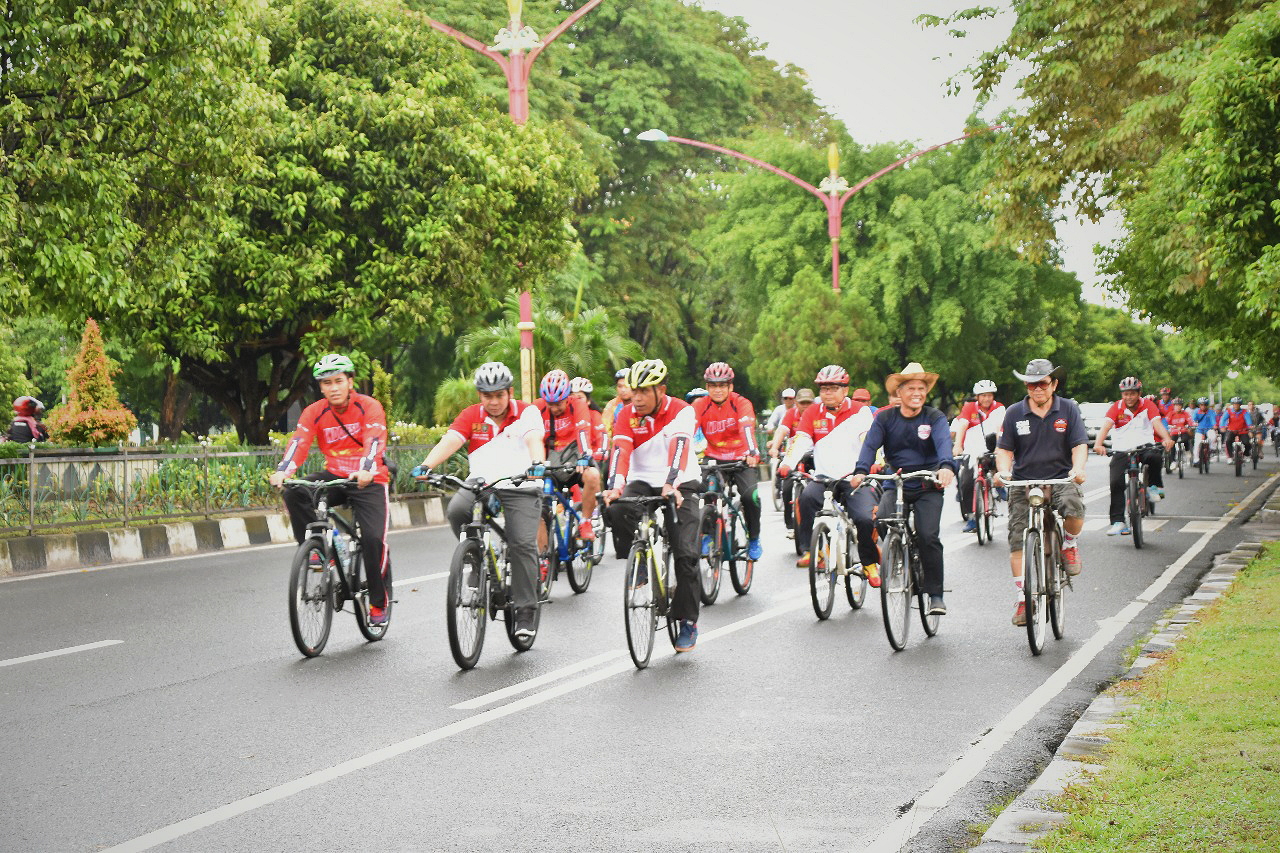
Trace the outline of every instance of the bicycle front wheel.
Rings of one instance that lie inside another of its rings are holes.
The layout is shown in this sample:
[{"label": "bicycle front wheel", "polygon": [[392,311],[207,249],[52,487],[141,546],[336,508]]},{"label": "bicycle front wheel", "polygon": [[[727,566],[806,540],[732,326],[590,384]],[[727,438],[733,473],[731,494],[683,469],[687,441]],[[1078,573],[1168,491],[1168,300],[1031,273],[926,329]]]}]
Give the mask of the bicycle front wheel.
[{"label": "bicycle front wheel", "polygon": [[722,580],[722,565],[723,555],[722,548],[725,541],[723,520],[716,506],[707,504],[702,510],[702,523],[700,527],[702,541],[707,544],[706,553],[699,560],[700,598],[703,605],[711,605],[717,600]]},{"label": "bicycle front wheel", "polygon": [[1065,634],[1066,605],[1065,592],[1068,582],[1061,552],[1061,541],[1056,525],[1050,532],[1050,543],[1045,558],[1047,589],[1047,601],[1049,621],[1056,640],[1061,640]]},{"label": "bicycle front wheel", "polygon": [[480,540],[467,538],[458,544],[451,561],[446,598],[446,619],[450,649],[456,664],[464,671],[474,667],[478,661],[482,650],[488,615],[489,591],[489,579]]},{"label": "bicycle front wheel", "polygon": [[1143,517],[1142,506],[1143,495],[1140,494],[1143,488],[1140,481],[1137,477],[1129,476],[1127,488],[1127,506],[1130,519],[1130,525],[1133,542],[1136,549],[1141,549],[1143,545],[1142,518]]},{"label": "bicycle front wheel", "polygon": [[920,562],[920,553],[917,546],[911,549],[911,561],[913,576],[913,586],[920,617],[926,636],[933,637],[938,633],[941,617],[937,614],[930,614],[929,597],[924,591],[923,578],[923,572]]},{"label": "bicycle front wheel", "polygon": [[850,607],[854,610],[860,609],[865,602],[868,583],[864,566],[860,566],[856,572],[851,567],[854,557],[858,553],[856,540],[851,527],[846,534],[845,553],[845,565],[849,568],[845,576],[845,586],[846,594]]},{"label": "bicycle front wheel", "polygon": [[973,517],[976,523],[978,543],[982,545],[991,540],[991,531],[990,527],[992,511],[990,485],[985,476],[977,478],[974,484]]},{"label": "bicycle front wheel", "polygon": [[658,614],[654,596],[656,583],[651,576],[652,553],[644,542],[638,541],[633,544],[628,557],[624,586],[624,619],[629,653],[637,669],[647,668],[653,650]]},{"label": "bicycle front wheel", "polygon": [[735,591],[739,595],[744,595],[749,592],[753,579],[755,561],[748,557],[748,545],[744,521],[739,515],[735,514],[731,518],[729,528],[730,551],[728,557],[730,579]]},{"label": "bicycle front wheel", "polygon": [[[323,546],[314,539],[308,539],[296,551],[290,572],[289,591],[289,610],[291,630],[295,644],[304,657],[314,657],[321,653],[327,642],[331,628],[333,613],[333,597],[330,593],[334,580]],[[316,555],[321,568],[313,570],[310,566],[312,555]]]},{"label": "bicycle front wheel", "polygon": [[1176,463],[1178,478],[1183,480],[1184,476],[1185,462],[1185,449],[1180,446],[1177,451],[1176,456]]},{"label": "bicycle front wheel", "polygon": [[811,541],[809,575],[812,606],[818,619],[825,620],[830,616],[834,600],[836,579],[835,550],[832,532],[825,519],[819,519],[815,523]]},{"label": "bicycle front wheel", "polygon": [[1027,530],[1024,536],[1023,555],[1023,590],[1027,636],[1032,655],[1041,655],[1044,646],[1047,611],[1044,581],[1045,575],[1045,562],[1039,530],[1033,527]]},{"label": "bicycle front wheel", "polygon": [[[390,625],[393,605],[392,597],[392,571],[389,557],[388,562],[383,578],[386,603],[386,621],[380,625],[371,625],[367,617],[368,596],[367,591],[361,596],[362,600],[354,608],[358,627],[362,635],[370,642],[378,641],[384,637]],[[357,553],[353,562],[362,564],[363,557],[362,553]]]},{"label": "bicycle front wheel", "polygon": [[590,584],[595,563],[594,551],[596,544],[593,540],[589,547],[579,539],[572,521],[570,527],[572,531],[570,541],[570,547],[568,559],[564,566],[570,586],[576,595],[586,591]]},{"label": "bicycle front wheel", "polygon": [[881,571],[881,597],[883,622],[890,645],[896,652],[905,648],[908,634],[911,587],[908,564],[909,557],[904,539],[899,531],[891,532],[882,550]]}]

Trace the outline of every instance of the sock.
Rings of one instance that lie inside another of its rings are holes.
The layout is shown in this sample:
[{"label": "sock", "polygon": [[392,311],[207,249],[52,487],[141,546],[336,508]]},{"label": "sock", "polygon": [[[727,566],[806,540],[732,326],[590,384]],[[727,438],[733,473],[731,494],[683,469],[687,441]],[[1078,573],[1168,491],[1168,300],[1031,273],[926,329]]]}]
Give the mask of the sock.
[{"label": "sock", "polygon": [[1012,579],[1016,590],[1016,596],[1015,601],[1019,601],[1023,600],[1023,595],[1024,589],[1022,576]]},{"label": "sock", "polygon": [[1063,543],[1064,549],[1073,549],[1077,547],[1077,543],[1078,535],[1073,535],[1064,532]]}]

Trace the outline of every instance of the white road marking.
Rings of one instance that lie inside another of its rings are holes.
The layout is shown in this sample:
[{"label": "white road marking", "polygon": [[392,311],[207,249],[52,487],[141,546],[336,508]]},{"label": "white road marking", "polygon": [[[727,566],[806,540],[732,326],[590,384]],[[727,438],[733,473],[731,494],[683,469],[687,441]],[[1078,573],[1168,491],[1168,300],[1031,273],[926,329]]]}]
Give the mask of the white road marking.
[{"label": "white road marking", "polygon": [[85,651],[116,645],[125,642],[120,640],[105,640],[72,647],[34,654],[0,661],[0,667],[4,667]]},{"label": "white road marking", "polygon": [[437,580],[447,578],[450,572],[445,571],[404,579],[394,578],[393,583],[393,587],[407,586],[414,583]]},{"label": "white road marking", "polygon": [[979,774],[994,754],[1011,740],[1016,733],[1053,699],[1126,627],[1145,609],[1208,544],[1215,535],[1223,529],[1280,474],[1274,474],[1226,514],[1145,590],[1110,619],[1100,621],[1098,631],[1043,683],[982,737],[946,771],[932,787],[916,799],[910,809],[877,834],[873,841],[859,849],[865,853],[898,853],[933,815],[945,807],[951,799]]}]

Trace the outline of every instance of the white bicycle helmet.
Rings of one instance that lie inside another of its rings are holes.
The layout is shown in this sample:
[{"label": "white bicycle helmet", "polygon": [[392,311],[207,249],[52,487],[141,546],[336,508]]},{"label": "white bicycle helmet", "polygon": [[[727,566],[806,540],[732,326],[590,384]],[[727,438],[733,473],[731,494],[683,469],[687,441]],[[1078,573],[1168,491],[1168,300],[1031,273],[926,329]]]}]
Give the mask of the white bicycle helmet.
[{"label": "white bicycle helmet", "polygon": [[988,379],[983,379],[975,383],[972,390],[973,394],[989,393],[993,394],[997,392],[997,388],[994,382]]},{"label": "white bicycle helmet", "polygon": [[489,362],[481,365],[477,370],[474,377],[475,386],[478,391],[493,392],[509,389],[514,385],[514,378],[510,369],[500,362]]}]

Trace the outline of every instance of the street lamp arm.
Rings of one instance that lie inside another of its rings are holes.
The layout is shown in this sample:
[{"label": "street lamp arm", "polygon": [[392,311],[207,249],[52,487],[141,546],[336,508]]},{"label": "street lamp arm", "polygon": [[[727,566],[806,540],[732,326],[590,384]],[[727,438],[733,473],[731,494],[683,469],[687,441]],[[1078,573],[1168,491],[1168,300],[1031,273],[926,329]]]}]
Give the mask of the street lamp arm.
[{"label": "street lamp arm", "polygon": [[715,151],[744,161],[778,175],[803,188],[823,201],[825,205],[829,200],[829,196],[822,192],[818,188],[798,177],[773,165],[743,153],[720,146],[691,139],[672,136],[667,136],[668,141],[676,142]]},{"label": "street lamp arm", "polygon": [[841,209],[849,199],[874,181],[888,173],[921,156],[946,146],[972,137],[978,134],[1001,129],[1004,125],[994,125],[972,131],[961,136],[914,152],[865,178],[853,186],[840,197],[838,203]]},{"label": "street lamp arm", "polygon": [[455,39],[470,48],[488,57],[494,61],[506,72],[508,68],[508,61],[506,57],[486,44],[454,28],[423,15],[423,19],[433,28]]},{"label": "street lamp arm", "polygon": [[541,44],[530,50],[528,60],[530,64],[541,52],[546,47],[586,14],[600,4],[604,0],[591,0],[569,16],[541,40]]}]

